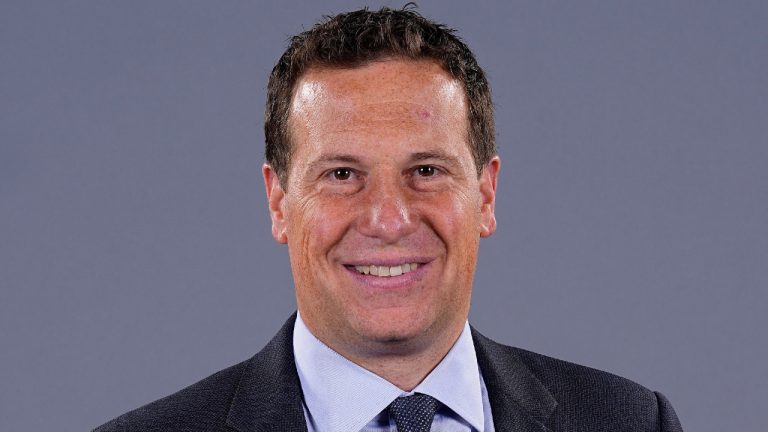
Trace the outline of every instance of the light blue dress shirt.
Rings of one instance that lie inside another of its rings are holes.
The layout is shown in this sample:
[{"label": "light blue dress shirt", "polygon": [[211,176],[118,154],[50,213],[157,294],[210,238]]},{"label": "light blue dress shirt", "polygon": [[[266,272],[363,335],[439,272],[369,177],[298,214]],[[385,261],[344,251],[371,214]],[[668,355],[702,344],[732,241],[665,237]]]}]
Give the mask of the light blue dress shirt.
[{"label": "light blue dress shirt", "polygon": [[385,410],[395,398],[418,392],[430,395],[440,401],[443,406],[434,417],[431,432],[494,432],[490,405],[486,388],[479,369],[468,323],[466,323],[460,336],[447,355],[412,392],[405,392],[379,376],[355,364],[334,351],[313,336],[299,315],[295,324],[293,342],[296,365],[304,397],[304,412],[309,432],[396,432],[396,426]]}]

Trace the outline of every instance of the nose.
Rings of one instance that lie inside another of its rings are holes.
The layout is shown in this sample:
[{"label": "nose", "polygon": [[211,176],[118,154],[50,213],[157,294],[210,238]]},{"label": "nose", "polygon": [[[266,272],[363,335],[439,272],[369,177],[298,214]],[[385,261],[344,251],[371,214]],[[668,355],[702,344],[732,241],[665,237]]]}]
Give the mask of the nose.
[{"label": "nose", "polygon": [[412,200],[408,195],[407,186],[396,180],[386,181],[380,180],[370,182],[366,190],[367,198],[364,203],[365,208],[361,210],[358,226],[360,233],[366,236],[379,239],[388,244],[392,244],[414,232],[417,227],[417,213],[414,209]]}]

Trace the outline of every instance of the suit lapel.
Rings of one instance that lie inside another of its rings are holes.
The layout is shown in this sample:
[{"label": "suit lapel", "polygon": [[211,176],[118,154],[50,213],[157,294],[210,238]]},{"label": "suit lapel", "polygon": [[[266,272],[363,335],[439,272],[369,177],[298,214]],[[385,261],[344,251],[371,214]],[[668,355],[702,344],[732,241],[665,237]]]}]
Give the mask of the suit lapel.
[{"label": "suit lapel", "polygon": [[545,425],[557,404],[553,396],[533,374],[511,348],[499,344],[483,336],[473,328],[472,333],[479,365],[489,396],[495,428],[496,432],[546,432],[551,431]]},{"label": "suit lapel", "polygon": [[[288,432],[307,432],[304,414],[300,382],[296,371],[292,344],[293,330],[296,317],[294,313],[288,320],[274,338],[258,353],[247,362],[231,405],[227,420],[229,426],[241,432],[283,431]],[[524,364],[511,348],[496,343],[472,329],[472,334],[479,365],[489,396],[496,432],[552,432],[544,425],[557,404],[552,395]]]},{"label": "suit lapel", "polygon": [[249,360],[245,368],[231,405],[227,420],[228,425],[242,432],[253,432],[270,431],[303,432],[307,431],[303,409],[301,388],[295,365],[292,342],[294,324],[297,314],[293,314],[277,334],[262,350]]}]

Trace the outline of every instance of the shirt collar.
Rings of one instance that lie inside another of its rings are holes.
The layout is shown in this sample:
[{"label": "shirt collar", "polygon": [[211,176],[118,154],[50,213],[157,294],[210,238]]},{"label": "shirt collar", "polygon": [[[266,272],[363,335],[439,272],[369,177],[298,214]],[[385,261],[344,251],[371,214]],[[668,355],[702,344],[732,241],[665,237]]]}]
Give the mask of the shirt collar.
[{"label": "shirt collar", "polygon": [[484,418],[479,369],[468,323],[466,323],[460,336],[447,355],[427,377],[410,393],[405,392],[384,379],[348,360],[315,338],[298,314],[295,325],[293,340],[294,355],[309,418],[319,430],[360,430],[389,405],[396,397],[418,392],[430,395],[455,412],[477,430],[483,430]]},{"label": "shirt collar", "polygon": [[439,364],[433,370],[413,391],[430,395],[452,410],[472,426],[474,430],[482,431],[484,427],[484,413],[479,370],[469,324],[465,322],[464,329],[452,348]]}]

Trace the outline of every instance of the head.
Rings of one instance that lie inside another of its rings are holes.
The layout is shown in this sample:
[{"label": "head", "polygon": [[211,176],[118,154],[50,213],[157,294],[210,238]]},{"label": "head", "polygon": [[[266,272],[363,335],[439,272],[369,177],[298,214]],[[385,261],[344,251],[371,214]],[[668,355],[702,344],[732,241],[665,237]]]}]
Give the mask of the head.
[{"label": "head", "polygon": [[349,358],[404,354],[453,343],[467,317],[480,237],[491,235],[495,229],[494,206],[498,159],[495,155],[492,108],[487,81],[468,48],[445,27],[430,22],[411,11],[381,10],[377,12],[361,11],[338,15],[293,38],[270,76],[266,117],[267,157],[264,174],[275,239],[288,245],[299,310],[311,331],[325,343]]},{"label": "head", "polygon": [[424,18],[412,10],[395,10],[383,8],[375,13],[365,9],[336,15],[291,38],[289,45],[271,72],[268,85],[265,118],[266,160],[275,171],[285,188],[293,152],[290,130],[290,111],[297,82],[307,70],[318,67],[344,69],[355,68],[382,58],[393,57],[414,60],[432,60],[462,86],[467,105],[468,141],[478,174],[496,153],[494,116],[490,88],[484,73],[470,50],[455,34],[454,30]]}]

